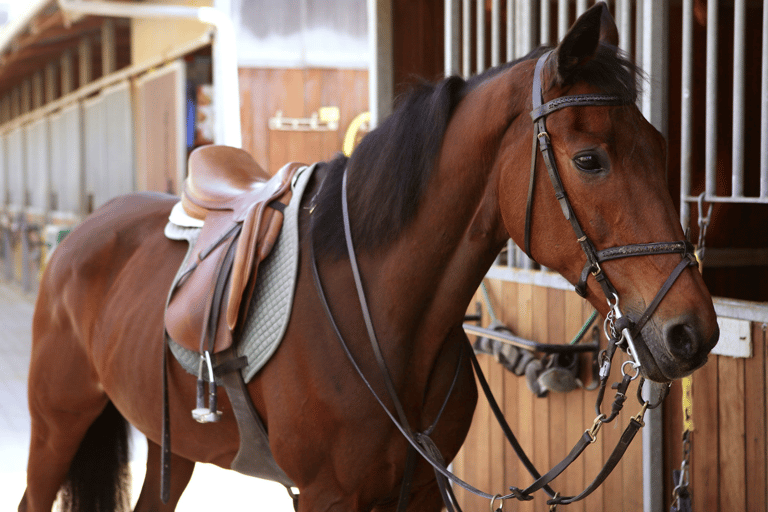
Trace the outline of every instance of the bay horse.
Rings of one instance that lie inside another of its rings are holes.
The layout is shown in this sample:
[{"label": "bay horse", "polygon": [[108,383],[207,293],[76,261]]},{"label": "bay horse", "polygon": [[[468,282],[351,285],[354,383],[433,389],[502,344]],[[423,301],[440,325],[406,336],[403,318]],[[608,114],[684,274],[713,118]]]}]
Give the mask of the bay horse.
[{"label": "bay horse", "polygon": [[[540,263],[578,284],[586,257],[542,170],[534,175],[528,238],[525,233],[532,132],[530,91],[539,52],[466,80],[456,77],[416,88],[379,127],[366,136],[349,160],[342,155],[317,167],[303,199],[299,272],[291,319],[280,348],[248,385],[249,395],[267,427],[274,459],[300,490],[298,511],[394,511],[403,478],[407,443],[369,393],[337,342],[314,285],[309,252],[311,239],[322,284],[341,335],[374,389],[381,394],[386,386],[370,347],[345,244],[341,200],[342,177],[348,172],[349,222],[372,321],[395,391],[410,425],[421,433],[445,409],[431,437],[444,460],[452,461],[468,432],[478,394],[469,359],[462,356],[468,341],[461,325],[466,309],[489,266],[510,236]],[[221,422],[202,425],[193,421],[189,409],[195,401],[195,378],[172,359],[168,364],[173,466],[170,501],[161,504],[158,493],[162,399],[163,307],[171,282],[185,254],[186,244],[167,240],[162,232],[176,197],[144,193],[114,199],[85,220],[55,251],[42,279],[34,316],[29,398],[32,427],[26,490],[18,510],[30,512],[49,511],[61,487],[71,510],[110,510],[126,506],[118,491],[125,476],[126,419],[148,437],[148,470],[136,511],[173,510],[198,461],[228,468],[238,449],[238,431],[226,396],[220,396]],[[617,30],[605,4],[599,3],[580,17],[564,39],[542,63],[539,79],[545,100],[584,94],[611,94],[621,104],[573,105],[549,114],[547,137],[575,216],[596,248],[682,239],[684,235],[665,183],[665,141],[636,108],[638,70],[617,52]],[[704,364],[718,336],[714,306],[698,271],[686,265],[634,340],[643,377],[662,382],[682,377]],[[627,317],[636,320],[680,261],[680,254],[647,255],[603,262],[602,271],[611,277]],[[407,510],[435,511],[441,508],[436,477],[422,459],[416,466]],[[611,308],[596,280],[586,281],[586,298],[605,317]],[[543,169],[543,156],[534,154],[534,166]]]}]

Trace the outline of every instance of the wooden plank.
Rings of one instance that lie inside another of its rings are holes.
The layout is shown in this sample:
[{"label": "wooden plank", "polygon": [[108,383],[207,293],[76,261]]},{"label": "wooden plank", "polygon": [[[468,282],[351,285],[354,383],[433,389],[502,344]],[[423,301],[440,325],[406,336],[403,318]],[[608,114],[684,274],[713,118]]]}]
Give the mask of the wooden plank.
[{"label": "wooden plank", "polygon": [[[488,458],[489,484],[488,488],[490,493],[506,493],[504,466],[504,448],[506,440],[502,430],[489,407],[488,412]],[[498,404],[502,407],[505,402],[504,375],[507,371],[501,364],[489,357],[491,361],[487,374],[489,386]],[[493,311],[498,321],[502,321],[501,314],[503,307],[503,283],[499,281],[486,280],[486,287]],[[480,401],[487,402],[482,396]],[[485,321],[483,325],[489,325]]]},{"label": "wooden plank", "polygon": [[[534,397],[533,406],[534,436],[535,449],[532,459],[536,468],[543,474],[549,470],[550,464],[550,437],[551,421],[549,408],[551,399]],[[548,329],[550,316],[548,298],[548,289],[540,286],[533,286],[532,314],[533,328],[533,340],[543,343],[550,343]],[[546,495],[542,492],[538,492],[535,501],[546,500]]]},{"label": "wooden plank", "polygon": [[[549,439],[549,460],[545,467],[538,468],[542,473],[547,471],[565,457],[570,449],[567,439],[567,426],[572,418],[566,418],[567,402],[576,392],[564,393],[550,392],[548,399],[550,424]],[[567,343],[566,337],[565,294],[564,290],[546,289],[548,307],[546,311],[547,321],[548,343],[561,344]],[[552,484],[555,490],[562,489],[563,483],[562,475]],[[545,498],[542,493],[541,499]]]},{"label": "wooden plank", "polygon": [[[537,400],[525,384],[521,381],[517,391],[518,402],[517,427],[516,432],[520,445],[532,461],[536,461],[536,451],[534,441],[535,434],[534,401]],[[528,284],[520,284],[518,288],[518,299],[517,306],[518,316],[517,335],[529,339],[533,338],[533,286]],[[519,488],[527,487],[532,480],[526,468],[519,462],[518,476]],[[527,502],[521,502],[518,506],[519,512],[533,512],[535,506],[531,500]]]},{"label": "wooden plank", "polygon": [[710,356],[708,363],[693,374],[692,392],[693,396],[693,410],[694,432],[692,438],[691,471],[691,485],[694,503],[706,504],[712,508],[711,512],[717,512],[719,508],[719,444],[720,440],[718,433],[719,424],[718,403],[718,360],[721,356]]},{"label": "wooden plank", "polygon": [[[502,410],[515,435],[519,434],[516,427],[519,413],[517,400],[520,387],[526,387],[521,378],[509,371],[504,374],[505,395]],[[510,282],[503,285],[502,294],[502,302],[505,306],[499,314],[507,326],[517,334],[519,334],[519,317],[517,305],[519,284]],[[504,442],[504,462],[505,488],[512,486],[520,487],[524,485],[522,475],[519,470],[518,457],[508,442]]]},{"label": "wooden plank", "polygon": [[663,404],[663,423],[664,429],[663,436],[665,460],[664,461],[664,479],[663,477],[665,502],[671,500],[673,488],[672,482],[673,470],[680,469],[682,461],[682,434],[683,430],[682,413],[682,386],[681,381],[677,381],[672,384],[669,395],[665,400]]},{"label": "wooden plank", "polygon": [[[586,422],[591,420],[585,419],[585,407],[586,399],[590,393],[580,390],[569,393],[566,398],[565,414],[568,419],[564,428],[566,446],[568,450],[576,443],[588,426]],[[582,311],[584,300],[574,293],[563,292],[564,308],[564,325],[567,343],[577,333],[583,324]],[[562,476],[558,488],[562,494],[570,496],[580,493],[585,487],[584,477],[585,463],[585,458],[580,456]],[[585,501],[580,501],[568,506],[572,512],[585,512]],[[590,361],[586,358],[581,358],[580,364]]]},{"label": "wooden plank", "polygon": [[765,332],[761,323],[752,323],[752,336],[753,356],[745,361],[745,395],[746,457],[745,461],[746,473],[746,488],[747,510],[757,512],[765,512],[767,508],[766,503],[766,450],[766,399],[765,388],[766,384],[765,361]]},{"label": "wooden plank", "polygon": [[[624,512],[635,512],[643,509],[643,488],[640,484],[643,479],[642,442],[642,432],[639,432],[625,453],[621,463],[622,485],[622,503]],[[639,383],[639,378],[629,388],[624,410],[617,421],[619,421],[618,430],[622,432],[632,416],[638,413],[641,407],[636,398],[636,387]]]},{"label": "wooden plank", "polygon": [[[619,440],[625,424],[628,420],[628,413],[624,412],[610,423],[603,425],[599,435],[603,438],[602,459],[599,463],[600,467],[607,460]],[[620,463],[602,485],[602,492],[606,504],[612,503],[623,496],[623,464]],[[610,414],[616,391],[610,388],[613,383],[621,381],[621,364],[625,359],[624,354],[618,350],[615,354],[602,408],[603,413]],[[635,476],[641,480],[642,471]],[[590,475],[586,479],[590,481],[594,476]],[[627,400],[627,405],[631,407],[632,403]]]},{"label": "wooden plank", "polygon": [[[585,486],[593,480],[600,470],[603,464],[603,452],[604,436],[598,435],[596,441],[586,449],[583,455],[584,470],[583,481]],[[584,393],[584,423],[583,430],[590,428],[596,416],[595,406],[594,405],[597,394],[597,390]],[[598,489],[584,500],[584,504],[585,510],[592,511],[604,510],[604,502],[602,489]],[[581,301],[582,307],[581,321],[584,322],[592,312],[592,306],[585,301]],[[605,347],[607,343],[601,333],[601,347]],[[614,499],[607,502],[612,503]]]},{"label": "wooden plank", "polygon": [[719,418],[720,424],[719,434],[720,470],[720,511],[727,511],[746,510],[746,496],[744,485],[746,478],[744,462],[746,457],[745,434],[744,385],[744,360],[721,356],[718,360],[719,383],[718,390],[720,398]]}]

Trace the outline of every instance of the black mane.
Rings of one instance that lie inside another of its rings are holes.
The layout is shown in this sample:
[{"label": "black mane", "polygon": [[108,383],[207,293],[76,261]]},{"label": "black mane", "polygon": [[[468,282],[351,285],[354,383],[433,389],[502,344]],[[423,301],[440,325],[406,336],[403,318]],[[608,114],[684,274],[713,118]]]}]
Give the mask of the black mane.
[{"label": "black mane", "polygon": [[[326,178],[314,202],[313,238],[318,254],[338,258],[346,254],[341,213],[341,186],[344,169],[348,172],[347,184],[353,240],[357,251],[362,252],[380,249],[393,242],[414,217],[436,161],[449,120],[457,104],[478,85],[522,61],[537,58],[548,49],[541,47],[522,58],[496,67],[466,80],[453,75],[435,84],[421,83],[400,98],[393,113],[363,139],[350,158],[340,155],[326,163]],[[638,93],[637,81],[641,71],[613,47],[601,46],[595,57],[583,67],[575,81],[584,81],[609,94],[618,94],[629,103],[634,103]]]}]

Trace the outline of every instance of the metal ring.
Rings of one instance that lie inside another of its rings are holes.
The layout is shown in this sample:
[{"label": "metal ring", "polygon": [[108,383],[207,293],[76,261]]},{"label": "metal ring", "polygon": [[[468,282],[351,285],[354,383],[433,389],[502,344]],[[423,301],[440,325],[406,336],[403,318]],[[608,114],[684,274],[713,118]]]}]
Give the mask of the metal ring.
[{"label": "metal ring", "polygon": [[[492,497],[490,504],[490,511],[493,512],[499,511],[503,509],[503,505],[504,501],[501,494],[497,494]],[[498,509],[494,509],[494,504],[497,499],[499,499],[500,505]]]},{"label": "metal ring", "polygon": [[640,365],[637,365],[633,360],[627,360],[622,363],[621,368],[622,376],[626,376],[630,374],[624,369],[627,364],[631,365],[635,371],[635,375],[631,377],[630,381],[632,381],[638,378],[640,374]]}]

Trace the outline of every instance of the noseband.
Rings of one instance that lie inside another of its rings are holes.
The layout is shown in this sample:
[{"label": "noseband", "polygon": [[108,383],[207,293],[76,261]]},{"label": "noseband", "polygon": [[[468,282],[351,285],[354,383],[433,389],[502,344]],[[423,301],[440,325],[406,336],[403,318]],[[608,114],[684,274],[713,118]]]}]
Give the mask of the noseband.
[{"label": "noseband", "polygon": [[[627,351],[633,359],[632,366],[637,371],[640,366],[633,340],[640,332],[664,297],[685,268],[696,265],[693,248],[688,240],[670,242],[635,244],[614,247],[598,251],[582,229],[563,186],[562,180],[558,171],[550,137],[546,128],[546,116],[567,107],[627,105],[626,101],[618,95],[598,94],[573,95],[556,98],[544,104],[541,80],[542,69],[552,51],[540,56],[535,68],[532,92],[532,110],[530,114],[534,125],[530,177],[526,210],[524,241],[524,249],[529,258],[533,259],[530,248],[531,224],[537,155],[536,148],[540,149],[551,182],[565,218],[569,221],[587,260],[575,290],[582,297],[587,297],[587,281],[590,273],[601,286],[611,309],[608,320],[611,330],[620,333],[627,344]],[[674,269],[638,321],[632,322],[620,312],[618,293],[601,267],[599,263],[625,257],[666,254],[680,253],[683,259]]]}]

